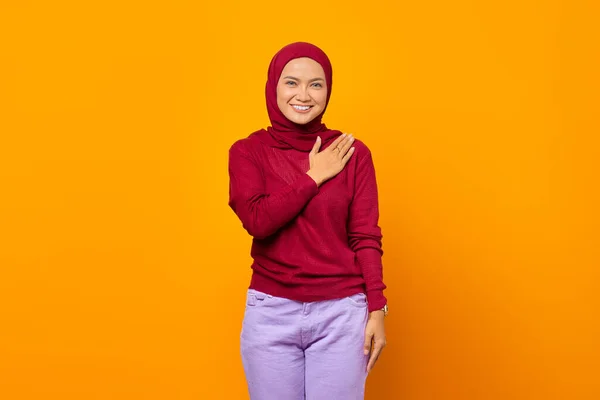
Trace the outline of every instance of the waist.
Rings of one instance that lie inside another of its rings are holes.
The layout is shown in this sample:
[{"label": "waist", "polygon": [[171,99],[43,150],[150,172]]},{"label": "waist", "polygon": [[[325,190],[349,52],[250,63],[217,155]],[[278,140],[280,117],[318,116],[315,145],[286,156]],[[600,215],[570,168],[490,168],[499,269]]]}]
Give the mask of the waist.
[{"label": "waist", "polygon": [[281,271],[277,268],[261,265],[255,261],[252,266],[253,272],[249,288],[276,296],[302,302],[320,301],[346,297],[358,293],[365,293],[365,283],[361,273],[354,273],[350,270],[345,273],[328,273],[324,271],[320,274],[310,274],[303,272],[302,268],[290,271]]}]

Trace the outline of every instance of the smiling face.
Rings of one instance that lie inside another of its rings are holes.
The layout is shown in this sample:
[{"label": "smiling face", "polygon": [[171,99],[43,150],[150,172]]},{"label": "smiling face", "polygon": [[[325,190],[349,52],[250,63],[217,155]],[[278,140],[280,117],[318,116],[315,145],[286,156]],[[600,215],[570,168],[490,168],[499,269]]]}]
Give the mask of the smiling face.
[{"label": "smiling face", "polygon": [[325,77],[325,73],[321,65],[317,62],[309,58],[304,57],[291,60],[283,69],[277,85],[277,105],[287,119],[297,124],[306,124],[318,117],[324,110],[327,103],[327,87]]}]

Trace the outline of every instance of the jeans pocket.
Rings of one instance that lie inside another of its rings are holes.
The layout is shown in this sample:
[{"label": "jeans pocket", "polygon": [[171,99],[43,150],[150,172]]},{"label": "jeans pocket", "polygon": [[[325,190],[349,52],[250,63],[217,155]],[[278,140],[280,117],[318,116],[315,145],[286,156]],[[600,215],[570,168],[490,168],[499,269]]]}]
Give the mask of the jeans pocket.
[{"label": "jeans pocket", "polygon": [[353,295],[346,297],[346,300],[352,305],[359,308],[366,308],[368,304],[366,295],[363,293],[358,293]]}]

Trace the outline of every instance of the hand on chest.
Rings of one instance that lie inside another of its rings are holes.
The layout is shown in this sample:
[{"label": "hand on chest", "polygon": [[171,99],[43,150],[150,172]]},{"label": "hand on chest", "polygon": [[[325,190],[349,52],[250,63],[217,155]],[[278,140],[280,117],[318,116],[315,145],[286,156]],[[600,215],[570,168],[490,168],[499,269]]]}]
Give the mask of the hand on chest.
[{"label": "hand on chest", "polygon": [[[353,176],[352,171],[354,164],[349,162],[344,169],[338,175],[322,184],[319,188],[319,193],[309,201],[303,213],[320,215],[321,217],[330,216],[347,216],[349,206],[352,199],[353,183]],[[295,184],[295,181],[308,171],[310,167],[308,153],[278,151],[274,151],[268,156],[263,173],[266,192],[271,193],[277,192]]]}]

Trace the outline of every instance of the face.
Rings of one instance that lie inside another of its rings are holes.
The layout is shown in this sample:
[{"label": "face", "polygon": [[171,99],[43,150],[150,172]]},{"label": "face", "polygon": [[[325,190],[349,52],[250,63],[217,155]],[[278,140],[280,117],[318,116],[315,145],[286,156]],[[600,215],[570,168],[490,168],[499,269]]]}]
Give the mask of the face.
[{"label": "face", "polygon": [[287,119],[298,124],[306,124],[318,117],[325,109],[327,97],[327,89],[324,70],[319,63],[309,58],[299,58],[290,61],[284,68],[277,85],[277,103],[279,108]]}]

